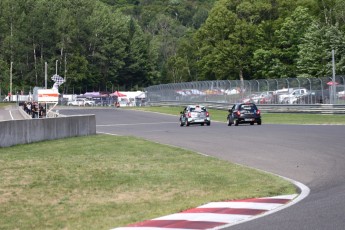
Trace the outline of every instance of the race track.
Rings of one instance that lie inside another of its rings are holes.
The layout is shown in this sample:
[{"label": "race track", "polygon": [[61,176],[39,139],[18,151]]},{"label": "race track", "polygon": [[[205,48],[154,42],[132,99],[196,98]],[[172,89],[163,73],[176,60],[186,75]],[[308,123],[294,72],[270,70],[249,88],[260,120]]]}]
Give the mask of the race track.
[{"label": "race track", "polygon": [[20,112],[17,106],[11,105],[5,107],[0,109],[0,121],[13,120],[20,120],[25,119],[23,115]]},{"label": "race track", "polygon": [[263,115],[263,125],[259,126],[241,125],[237,127],[229,127],[224,123],[212,122],[210,127],[202,126],[179,127],[178,115],[172,116],[153,113],[119,109],[91,109],[77,110],[60,110],[60,113],[68,115],[79,114],[96,114],[97,132],[101,132],[122,135],[130,135],[161,143],[182,147],[222,159],[273,173],[301,182],[310,188],[310,195],[300,202],[288,208],[268,216],[230,227],[231,230],[299,230],[303,229],[322,230],[345,230],[345,126],[313,125],[274,125],[266,124]]}]

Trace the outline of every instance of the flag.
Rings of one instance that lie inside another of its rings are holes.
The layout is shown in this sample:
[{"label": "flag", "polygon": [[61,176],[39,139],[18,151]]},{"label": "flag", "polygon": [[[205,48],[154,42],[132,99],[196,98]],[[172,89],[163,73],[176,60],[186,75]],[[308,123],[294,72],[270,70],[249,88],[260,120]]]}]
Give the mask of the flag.
[{"label": "flag", "polygon": [[60,76],[56,74],[54,75],[53,75],[51,79],[55,82],[54,86],[56,83],[59,87],[61,85],[65,82],[64,78],[63,78]]}]

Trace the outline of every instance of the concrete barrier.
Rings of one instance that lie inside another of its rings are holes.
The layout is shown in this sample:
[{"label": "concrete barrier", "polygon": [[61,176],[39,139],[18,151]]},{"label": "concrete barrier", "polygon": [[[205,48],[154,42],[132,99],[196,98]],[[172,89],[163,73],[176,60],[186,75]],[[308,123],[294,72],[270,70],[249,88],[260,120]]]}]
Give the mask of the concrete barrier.
[{"label": "concrete barrier", "polygon": [[23,106],[19,106],[17,107],[21,114],[24,118],[25,119],[32,119],[32,117],[26,112],[24,110],[22,107]]},{"label": "concrete barrier", "polygon": [[77,115],[79,116],[74,116],[51,118],[30,119],[22,120],[18,120],[0,121],[0,147],[6,147],[15,145],[20,144],[24,144],[47,140],[51,140],[79,136],[83,136],[92,135],[96,134],[96,122],[95,115]]}]

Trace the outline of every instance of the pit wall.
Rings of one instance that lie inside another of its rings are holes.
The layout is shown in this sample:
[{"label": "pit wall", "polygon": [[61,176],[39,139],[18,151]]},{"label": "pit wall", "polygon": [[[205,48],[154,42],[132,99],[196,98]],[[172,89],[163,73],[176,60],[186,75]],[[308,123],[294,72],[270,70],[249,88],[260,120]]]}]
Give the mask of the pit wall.
[{"label": "pit wall", "polygon": [[70,137],[80,136],[95,135],[96,133],[96,122],[95,115],[82,115],[78,116],[74,116],[51,118],[29,119],[24,120],[20,120],[0,121],[0,147],[7,147],[19,144],[25,144],[42,141],[48,140],[52,140]]}]

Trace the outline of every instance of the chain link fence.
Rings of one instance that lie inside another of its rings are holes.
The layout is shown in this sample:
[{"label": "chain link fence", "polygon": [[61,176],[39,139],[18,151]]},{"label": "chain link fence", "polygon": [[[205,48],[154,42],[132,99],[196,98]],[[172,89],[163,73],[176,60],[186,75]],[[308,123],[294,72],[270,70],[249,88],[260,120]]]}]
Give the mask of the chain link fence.
[{"label": "chain link fence", "polygon": [[207,102],[223,103],[252,102],[259,104],[345,104],[345,76],[335,76],[335,84],[332,80],[332,77],[316,78],[291,78],[271,79],[249,80],[239,81],[241,80],[226,80],[204,81],[166,84],[151,86],[146,89],[148,102],[174,101],[194,103]]}]

